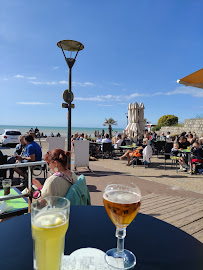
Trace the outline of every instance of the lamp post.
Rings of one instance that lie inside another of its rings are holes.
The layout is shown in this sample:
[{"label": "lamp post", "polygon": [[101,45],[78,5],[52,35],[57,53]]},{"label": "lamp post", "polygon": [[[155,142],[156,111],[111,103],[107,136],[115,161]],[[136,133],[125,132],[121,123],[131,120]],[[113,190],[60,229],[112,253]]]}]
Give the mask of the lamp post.
[{"label": "lamp post", "polygon": [[[68,121],[67,140],[67,149],[70,153],[70,156],[68,162],[68,167],[70,170],[71,164],[71,109],[75,107],[75,106],[72,102],[74,98],[72,90],[72,68],[76,60],[76,58],[78,54],[78,52],[84,49],[84,45],[82,43],[72,40],[62,40],[57,43],[57,46],[61,49],[64,56],[66,62],[69,68],[69,89],[65,90],[63,94],[63,98],[66,103],[62,103],[62,107],[64,108],[68,108]],[[69,58],[67,58],[64,52],[64,50],[69,51],[71,52]],[[70,57],[72,56],[72,52],[76,52],[75,56],[74,58]]]}]

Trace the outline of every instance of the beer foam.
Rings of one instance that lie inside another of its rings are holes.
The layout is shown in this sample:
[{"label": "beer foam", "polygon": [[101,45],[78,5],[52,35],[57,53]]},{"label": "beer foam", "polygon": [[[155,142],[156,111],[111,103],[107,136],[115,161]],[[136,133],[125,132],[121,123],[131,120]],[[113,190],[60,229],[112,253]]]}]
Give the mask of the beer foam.
[{"label": "beer foam", "polygon": [[108,192],[103,194],[103,198],[108,201],[115,203],[124,204],[130,204],[139,202],[140,200],[141,199],[139,194],[132,192],[117,190],[119,191],[113,190],[115,191],[108,191]]}]

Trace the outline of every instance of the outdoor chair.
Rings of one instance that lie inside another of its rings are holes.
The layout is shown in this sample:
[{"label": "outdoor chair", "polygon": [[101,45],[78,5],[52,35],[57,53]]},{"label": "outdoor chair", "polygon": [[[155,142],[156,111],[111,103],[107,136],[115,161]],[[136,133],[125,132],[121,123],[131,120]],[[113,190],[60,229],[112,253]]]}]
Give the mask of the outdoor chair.
[{"label": "outdoor chair", "polygon": [[80,175],[78,178],[78,179],[70,188],[68,192],[65,197],[66,198],[70,201],[71,206],[76,205],[91,205],[91,200],[88,188],[87,188],[85,176],[84,175]]},{"label": "outdoor chair", "polygon": [[171,160],[172,163],[171,166],[172,169],[172,165],[176,165],[176,171],[177,169],[177,161],[179,157],[174,156],[170,156],[171,150],[173,148],[173,144],[171,143],[167,143],[166,141],[164,148],[163,153],[164,151],[164,168],[166,171],[166,160]]},{"label": "outdoor chair", "polygon": [[[193,161],[192,163],[192,159],[196,158],[195,157],[191,157],[190,172],[190,174],[194,174],[199,172],[198,171],[203,169],[203,158],[200,159],[200,161]],[[195,165],[195,169],[193,172],[193,165]]]},{"label": "outdoor chair", "polygon": [[157,158],[159,154],[163,154],[164,152],[164,147],[166,142],[164,141],[157,141],[155,147],[155,151],[157,155]]},{"label": "outdoor chair", "polygon": [[32,175],[35,176],[39,176],[43,171],[44,173],[44,179],[48,178],[47,177],[47,164],[41,164],[43,165],[38,165],[33,167],[32,170]]},{"label": "outdoor chair", "polygon": [[131,145],[131,140],[127,140],[129,139],[125,140],[125,145],[128,146],[126,145]]},{"label": "outdoor chair", "polygon": [[97,151],[96,147],[97,147],[96,143],[91,143],[90,141],[89,150],[89,155],[93,157],[96,157],[97,155]]},{"label": "outdoor chair", "polygon": [[156,154],[156,141],[152,140],[151,141],[151,145],[153,153],[154,154]]},{"label": "outdoor chair", "polygon": [[102,146],[102,152],[101,154],[103,159],[105,158],[103,157],[109,158],[109,156],[112,160],[113,154],[113,147],[111,142],[109,143],[103,143]]}]

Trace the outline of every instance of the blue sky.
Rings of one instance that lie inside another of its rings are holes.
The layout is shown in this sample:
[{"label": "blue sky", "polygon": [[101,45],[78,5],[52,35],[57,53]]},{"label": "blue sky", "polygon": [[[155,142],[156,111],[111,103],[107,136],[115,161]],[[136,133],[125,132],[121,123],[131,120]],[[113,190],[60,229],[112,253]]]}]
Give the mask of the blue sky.
[{"label": "blue sky", "polygon": [[202,0],[145,0],[141,1],[135,0],[122,1],[118,0],[104,1],[86,0],[63,0],[59,1],[49,0],[40,1],[14,0],[1,2],[0,17],[0,111],[1,117],[0,124],[9,124],[36,126],[44,125],[51,126],[67,126],[66,110],[61,107],[63,90],[68,89],[68,69],[61,51],[56,45],[58,41],[66,39],[77,40],[84,44],[85,48],[79,53],[72,71],[72,88],[75,107],[72,111],[72,126],[89,127],[103,127],[104,119],[111,117],[118,121],[118,127],[124,128],[126,124],[126,116],[128,104],[134,102],[143,102],[145,106],[145,117],[152,123],[156,123],[161,116],[167,114],[173,114],[179,117],[179,122],[198,116],[203,116],[203,89],[188,87],[177,84],[177,80],[203,67],[203,18],[202,14],[203,4]]}]

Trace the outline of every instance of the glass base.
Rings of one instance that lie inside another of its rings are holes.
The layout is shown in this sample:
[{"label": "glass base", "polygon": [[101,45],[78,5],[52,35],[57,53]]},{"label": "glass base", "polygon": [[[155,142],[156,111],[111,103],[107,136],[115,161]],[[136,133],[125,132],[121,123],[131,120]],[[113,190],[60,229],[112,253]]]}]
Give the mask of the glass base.
[{"label": "glass base", "polygon": [[108,265],[115,268],[120,269],[132,269],[136,264],[136,258],[134,254],[132,252],[125,249],[124,248],[124,252],[117,252],[117,249],[115,248],[113,249],[111,249],[106,252],[105,259]]}]

